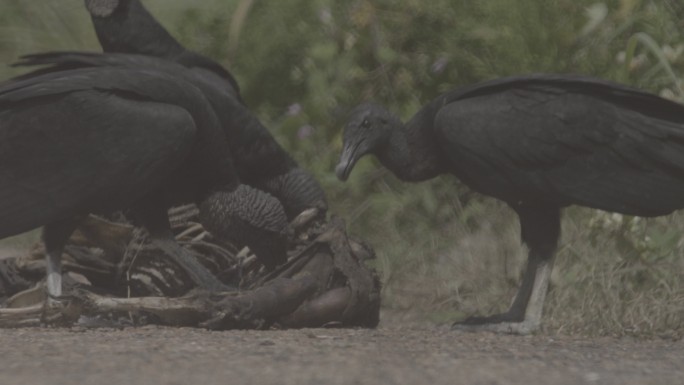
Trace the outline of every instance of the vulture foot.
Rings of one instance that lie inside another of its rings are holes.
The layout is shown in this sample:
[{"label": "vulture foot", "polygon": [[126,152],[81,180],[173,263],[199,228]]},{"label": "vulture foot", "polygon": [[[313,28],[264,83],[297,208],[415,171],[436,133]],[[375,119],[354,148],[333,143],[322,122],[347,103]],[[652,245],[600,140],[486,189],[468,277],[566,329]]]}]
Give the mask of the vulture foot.
[{"label": "vulture foot", "polygon": [[494,323],[471,323],[470,321],[474,318],[482,319],[490,317],[475,317],[467,319],[466,321],[456,323],[452,325],[452,330],[471,332],[487,331],[501,334],[505,334],[528,335],[534,333],[539,330],[540,325],[539,322],[530,321],[530,320],[514,322],[509,321]]},{"label": "vulture foot", "polygon": [[452,325],[452,330],[459,330],[472,332],[483,331],[487,331],[504,334],[510,334],[527,335],[536,332],[540,326],[540,320],[533,317],[526,319],[524,315],[514,309],[504,313],[487,316],[473,316],[461,321],[457,322]]}]

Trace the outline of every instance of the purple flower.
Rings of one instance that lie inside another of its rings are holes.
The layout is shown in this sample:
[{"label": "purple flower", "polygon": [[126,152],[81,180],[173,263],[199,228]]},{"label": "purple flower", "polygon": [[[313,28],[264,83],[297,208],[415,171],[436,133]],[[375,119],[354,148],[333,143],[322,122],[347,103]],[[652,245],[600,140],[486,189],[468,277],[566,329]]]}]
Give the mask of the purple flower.
[{"label": "purple flower", "polygon": [[306,139],[312,135],[315,129],[313,126],[307,124],[307,125],[302,126],[298,129],[297,136],[300,140]]},{"label": "purple flower", "polygon": [[300,114],[302,110],[302,108],[300,104],[298,103],[293,103],[295,104],[291,104],[287,109],[286,114],[288,116],[296,116]]},{"label": "purple flower", "polygon": [[319,19],[323,24],[327,25],[331,24],[332,18],[332,14],[329,8],[324,8],[320,10],[319,11]]},{"label": "purple flower", "polygon": [[431,71],[436,74],[443,72],[447,65],[449,61],[449,59],[445,57],[441,57],[434,62],[431,67]]}]

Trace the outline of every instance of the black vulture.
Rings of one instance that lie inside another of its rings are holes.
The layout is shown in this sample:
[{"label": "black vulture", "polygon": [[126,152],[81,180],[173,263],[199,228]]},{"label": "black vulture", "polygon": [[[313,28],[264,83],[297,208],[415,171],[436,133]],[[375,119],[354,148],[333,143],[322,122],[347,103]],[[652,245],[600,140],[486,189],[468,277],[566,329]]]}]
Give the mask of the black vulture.
[{"label": "black vulture", "polygon": [[499,79],[455,90],[442,95],[423,107],[405,124],[381,106],[366,103],[356,107],[344,129],[344,147],[335,172],[340,180],[346,180],[358,159],[365,154],[374,154],[380,162],[402,180],[421,181],[446,173],[453,174],[475,191],[500,199],[512,207],[519,217],[522,241],[529,247],[528,261],[521,285],[510,309],[505,313],[487,317],[471,317],[462,323],[494,330],[526,333],[539,328],[544,298],[560,232],[560,210],[569,205],[577,205],[631,215],[649,217],[665,215],[684,206],[684,106],[649,93],[606,81],[573,75],[532,75]]},{"label": "black vulture", "polygon": [[188,81],[201,88],[207,95],[216,110],[222,125],[230,138],[235,168],[242,182],[272,194],[281,201],[290,220],[305,209],[313,207],[328,208],[323,190],[311,174],[300,168],[292,158],[275,140],[264,126],[244,105],[241,99],[238,84],[230,73],[214,60],[186,49],[164,29],[145,8],[139,0],[85,0],[86,7],[90,13],[100,44],[105,52],[116,53],[141,54],[165,59],[179,64],[189,69]]},{"label": "black vulture", "polygon": [[44,69],[0,85],[0,239],[42,226],[48,265],[48,294],[57,299],[61,294],[60,258],[65,241],[76,227],[81,217],[90,213],[105,213],[128,208],[136,221],[146,227],[153,241],[183,267],[198,285],[211,290],[222,290],[224,286],[176,243],[170,228],[167,211],[170,206],[188,202],[197,202],[204,219],[221,235],[247,238],[250,247],[265,249],[268,244],[273,254],[266,262],[284,260],[287,231],[287,219],[281,204],[271,195],[241,184],[233,166],[229,141],[210,103],[198,88],[171,73],[146,67],[128,68],[102,66],[67,70]]}]

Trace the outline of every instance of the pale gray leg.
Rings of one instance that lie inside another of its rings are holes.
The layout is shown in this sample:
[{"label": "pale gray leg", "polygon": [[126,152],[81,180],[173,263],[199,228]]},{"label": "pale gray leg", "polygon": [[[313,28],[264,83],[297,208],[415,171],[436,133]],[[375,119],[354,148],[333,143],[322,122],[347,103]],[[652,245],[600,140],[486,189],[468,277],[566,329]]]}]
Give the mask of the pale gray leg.
[{"label": "pale gray leg", "polygon": [[[549,280],[553,266],[553,257],[534,263],[533,259],[527,262],[535,265],[527,268],[533,270],[535,274],[526,274],[512,306],[508,312],[487,317],[472,317],[461,323],[453,324],[453,330],[477,331],[481,330],[501,333],[527,335],[539,330],[541,323],[544,302],[549,284]],[[532,287],[528,292],[525,287]],[[516,316],[522,312],[522,317]]]},{"label": "pale gray leg", "polygon": [[525,272],[520,287],[512,304],[507,312],[485,317],[471,317],[462,322],[455,323],[452,329],[472,331],[485,330],[503,333],[520,334],[530,334],[540,329],[544,302],[554,261],[554,256],[560,231],[560,213],[558,208],[530,207],[518,206],[513,208],[518,212],[521,224],[522,240],[530,247],[530,251]]},{"label": "pale gray leg", "polygon": [[553,267],[554,257],[547,260],[541,261],[537,267],[532,291],[525,313],[525,320],[522,322],[527,324],[526,330],[534,331],[539,329],[541,325],[543,307],[546,295],[548,291],[549,282]]},{"label": "pale gray leg", "polygon": [[56,222],[44,226],[42,237],[46,252],[46,274],[48,301],[49,306],[56,303],[63,294],[62,285],[62,274],[61,263],[62,253],[66,242],[80,221],[80,217]]},{"label": "pale gray leg", "polygon": [[62,249],[57,250],[52,250],[46,253],[47,284],[47,291],[49,298],[55,299],[61,297],[62,293],[62,282],[61,259]]}]

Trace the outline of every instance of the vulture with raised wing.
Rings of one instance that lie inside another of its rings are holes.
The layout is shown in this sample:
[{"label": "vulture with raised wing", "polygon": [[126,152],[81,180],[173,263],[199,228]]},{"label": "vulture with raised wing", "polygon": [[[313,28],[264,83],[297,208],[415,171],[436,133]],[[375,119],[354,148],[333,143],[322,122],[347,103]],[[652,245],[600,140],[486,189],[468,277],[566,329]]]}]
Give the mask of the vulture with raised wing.
[{"label": "vulture with raised wing", "polygon": [[241,99],[238,85],[233,76],[217,62],[203,55],[187,50],[152,16],[139,0],[84,0],[104,52],[136,54],[162,58],[184,66],[191,74],[187,76],[190,82],[203,90],[219,115],[219,119],[229,138],[236,171],[244,183],[272,194],[281,201],[290,220],[307,208],[315,207],[325,209],[327,205],[324,191],[310,173],[302,169],[276,141],[261,123],[245,106]]}]

